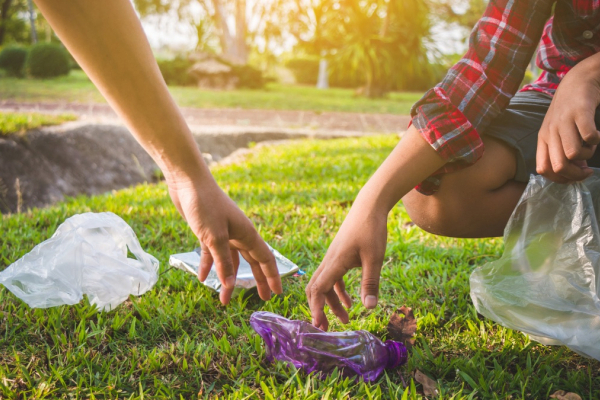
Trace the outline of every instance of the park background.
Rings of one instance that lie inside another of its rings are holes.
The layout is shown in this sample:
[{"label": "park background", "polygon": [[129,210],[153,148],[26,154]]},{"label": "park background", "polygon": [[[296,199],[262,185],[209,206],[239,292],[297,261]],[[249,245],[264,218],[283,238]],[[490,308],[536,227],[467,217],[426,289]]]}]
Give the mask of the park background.
[{"label": "park background", "polygon": [[[293,319],[310,319],[303,288],[327,249],[358,191],[391,150],[409,122],[410,108],[464,53],[470,31],[486,7],[485,0],[137,0],[133,2],[152,45],[160,70],[220,185],[252,219],[264,239],[308,273],[284,281],[285,294],[265,303],[254,297],[238,299],[224,309],[211,291],[190,277],[168,267],[168,255],[192,250],[198,243],[170,202],[160,173],[137,146],[30,0],[0,0],[0,269],[4,268],[47,239],[68,216],[84,212],[114,211],[132,226],[145,250],[159,258],[162,274],[155,288],[141,297],[132,297],[112,313],[99,313],[84,299],[79,305],[32,311],[4,288],[0,289],[0,393],[3,398],[99,398],[330,398],[547,398],[561,389],[589,399],[600,397],[599,363],[581,357],[565,348],[543,346],[477,315],[469,296],[468,276],[475,267],[501,256],[502,239],[470,240],[435,237],[414,226],[400,203],[390,214],[388,243],[379,308],[368,312],[358,302],[350,309],[351,325],[333,324],[332,330],[366,329],[384,338],[391,314],[404,304],[414,308],[418,323],[416,341],[407,365],[389,372],[373,384],[333,375],[325,379],[264,361],[264,347],[247,323],[252,311],[270,310]],[[359,271],[350,272],[347,285],[358,300]],[[533,64],[523,79],[526,84],[538,74]],[[257,143],[288,139],[274,146]],[[431,380],[414,379],[418,370]]]}]

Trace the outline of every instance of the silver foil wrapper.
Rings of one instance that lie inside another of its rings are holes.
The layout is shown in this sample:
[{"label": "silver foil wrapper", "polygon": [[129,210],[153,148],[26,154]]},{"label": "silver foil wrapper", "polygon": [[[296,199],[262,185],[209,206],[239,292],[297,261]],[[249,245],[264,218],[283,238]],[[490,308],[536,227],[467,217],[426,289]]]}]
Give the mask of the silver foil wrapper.
[{"label": "silver foil wrapper", "polygon": [[[186,253],[175,254],[170,256],[169,263],[171,266],[182,270],[192,275],[197,276],[201,257],[199,248],[194,251]],[[235,288],[232,297],[238,296],[242,289],[250,289],[256,287],[256,281],[252,273],[251,266],[240,254],[239,256],[240,262],[237,275]],[[298,266],[282,255],[279,252],[268,245],[269,248],[275,257],[278,270],[281,277],[282,278],[292,275],[300,271]],[[208,276],[203,284],[219,293],[222,285],[219,280],[215,268],[214,263]]]}]

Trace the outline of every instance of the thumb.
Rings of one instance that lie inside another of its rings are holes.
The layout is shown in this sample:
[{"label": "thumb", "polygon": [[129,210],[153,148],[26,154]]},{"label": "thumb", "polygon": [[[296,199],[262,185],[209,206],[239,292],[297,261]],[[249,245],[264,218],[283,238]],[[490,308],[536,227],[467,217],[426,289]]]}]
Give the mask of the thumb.
[{"label": "thumb", "polygon": [[370,260],[363,264],[363,268],[361,286],[361,296],[363,304],[367,309],[372,309],[377,306],[378,298],[380,277],[382,265],[382,261]]}]

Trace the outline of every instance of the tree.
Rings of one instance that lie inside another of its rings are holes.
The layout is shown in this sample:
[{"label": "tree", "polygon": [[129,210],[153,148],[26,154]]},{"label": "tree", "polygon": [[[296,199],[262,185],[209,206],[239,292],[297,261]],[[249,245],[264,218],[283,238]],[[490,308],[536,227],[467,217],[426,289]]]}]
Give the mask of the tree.
[{"label": "tree", "polygon": [[455,23],[469,31],[472,29],[484,13],[488,3],[488,0],[430,0],[431,4],[431,8],[435,16],[447,22]]},{"label": "tree", "polygon": [[49,25],[41,13],[35,11],[35,6],[32,5],[34,11],[33,16],[35,17],[33,30],[29,19],[32,15],[29,7],[28,0],[0,0],[0,45],[12,42],[18,43],[29,44],[33,41],[33,32],[38,31],[44,31],[44,36],[46,41],[57,40]]},{"label": "tree", "polygon": [[299,17],[293,16],[297,22],[289,24],[291,31],[298,40],[298,49],[317,55],[326,53],[332,64],[332,73],[344,80],[363,84],[362,93],[369,97],[378,97],[393,89],[422,89],[432,84],[436,77],[436,70],[429,59],[431,52],[427,47],[427,40],[430,34],[431,23],[428,4],[421,0],[297,0]]},{"label": "tree", "polygon": [[27,3],[23,0],[0,0],[0,45],[10,41],[17,42],[24,42],[28,36],[28,27],[26,21],[20,16],[27,11]]},{"label": "tree", "polygon": [[182,21],[186,21],[196,28],[198,39],[198,47],[202,50],[205,42],[210,40],[213,35],[218,39],[219,55],[224,59],[235,64],[248,64],[250,50],[249,41],[258,36],[264,38],[273,36],[273,31],[276,26],[269,18],[281,0],[182,0],[175,1],[158,0],[134,0],[137,9],[141,16],[165,14],[174,11]]}]

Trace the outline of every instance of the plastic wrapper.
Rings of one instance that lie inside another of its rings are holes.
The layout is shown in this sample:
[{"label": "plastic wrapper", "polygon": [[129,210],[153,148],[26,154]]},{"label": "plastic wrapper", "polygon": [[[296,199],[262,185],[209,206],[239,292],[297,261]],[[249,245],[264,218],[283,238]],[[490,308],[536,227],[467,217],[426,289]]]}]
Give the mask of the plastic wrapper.
[{"label": "plastic wrapper", "polygon": [[[114,213],[105,213],[86,213],[73,216],[60,225],[52,237],[38,245],[30,252],[0,273],[0,283],[31,307],[44,308],[67,304],[72,305],[82,300],[84,294],[88,296],[89,302],[106,311],[114,308],[128,298],[130,294],[140,295],[151,289],[157,281],[159,264],[157,259],[143,251],[135,234],[129,225]],[[135,257],[129,259],[128,251]]]},{"label": "plastic wrapper", "polygon": [[308,373],[316,371],[327,374],[338,368],[344,376],[360,376],[366,381],[374,381],[380,376],[384,369],[390,369],[406,363],[408,356],[406,348],[402,343],[390,340],[383,342],[368,331],[325,332],[304,321],[290,320],[276,314],[268,312],[256,312],[251,315],[250,323],[252,327],[264,340],[266,347],[266,354],[269,362],[275,359],[293,364],[297,368],[303,369]]},{"label": "plastic wrapper", "polygon": [[[182,270],[192,275],[197,276],[200,263],[200,250],[199,248],[192,252],[176,254],[170,256],[169,262],[171,266]],[[250,264],[239,253],[239,258],[240,262],[236,278],[236,282],[232,297],[236,297],[241,293],[242,289],[251,289],[256,287],[256,281],[253,275]],[[298,273],[303,274],[299,267],[267,244],[270,250],[274,255],[279,273],[282,278]],[[219,293],[222,286],[219,280],[213,263],[210,271],[206,279],[203,284]]]},{"label": "plastic wrapper", "polygon": [[505,249],[501,258],[476,269],[470,277],[471,297],[478,312],[506,327],[528,333],[532,339],[548,345],[564,345],[581,354],[600,360],[600,302],[598,297],[600,273],[600,234],[599,230],[600,202],[600,170],[595,170],[593,175],[584,181],[567,185],[553,183],[540,176],[532,176],[528,185],[509,221],[504,233]]}]

